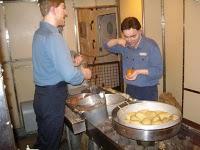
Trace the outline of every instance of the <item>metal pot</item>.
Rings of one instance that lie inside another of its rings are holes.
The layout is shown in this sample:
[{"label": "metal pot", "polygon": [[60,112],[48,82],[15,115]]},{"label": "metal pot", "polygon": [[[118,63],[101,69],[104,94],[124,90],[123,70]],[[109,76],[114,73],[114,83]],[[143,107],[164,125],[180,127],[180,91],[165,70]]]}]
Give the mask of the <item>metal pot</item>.
[{"label": "metal pot", "polygon": [[[177,134],[180,129],[181,125],[181,120],[182,118],[181,113],[178,109],[173,106],[163,103],[152,101],[136,101],[138,102],[133,102],[130,104],[124,103],[114,109],[112,113],[112,120],[113,126],[117,132],[123,136],[136,140],[145,141],[155,141],[167,139]],[[177,115],[180,117],[176,121],[168,123],[164,125],[135,125],[127,123],[123,121],[126,113],[132,111],[138,111],[143,109],[156,110],[166,111]]]},{"label": "metal pot", "polygon": [[[108,114],[107,112],[105,98],[102,98],[99,94],[83,93],[81,94],[75,95],[68,99],[67,101],[67,105],[71,107],[73,110],[74,111],[80,114],[88,121],[94,125],[99,125],[97,124],[101,123],[108,118]],[[87,121],[86,124],[87,126]]]},{"label": "metal pot", "polygon": [[108,114],[106,106],[106,102],[105,97],[102,97],[98,94],[94,94],[96,95],[92,95],[85,98],[80,101],[78,105],[80,106],[78,107],[86,108],[86,109],[83,113],[83,114],[85,117],[87,121],[86,124],[88,128],[88,129],[92,129],[93,127],[88,124],[87,122],[89,122],[94,125],[96,126],[104,121],[108,118]]}]

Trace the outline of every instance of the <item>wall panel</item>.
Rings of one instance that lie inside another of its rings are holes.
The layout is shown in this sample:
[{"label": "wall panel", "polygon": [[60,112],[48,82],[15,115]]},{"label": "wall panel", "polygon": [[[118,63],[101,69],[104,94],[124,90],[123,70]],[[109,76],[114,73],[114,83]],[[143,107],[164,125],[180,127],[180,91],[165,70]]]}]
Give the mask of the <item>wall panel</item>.
[{"label": "wall panel", "polygon": [[173,93],[173,94],[180,104],[182,104],[182,83],[183,63],[183,1],[181,0],[175,0],[177,1],[171,0],[166,0],[168,1],[164,1],[164,5],[165,23],[166,21],[165,28],[165,40],[166,68],[166,90]]},{"label": "wall panel", "polygon": [[200,24],[199,13],[200,15],[200,2],[198,2],[190,0],[185,0],[185,67],[184,78],[185,76],[184,88],[187,88],[192,89],[198,91],[200,91],[200,78],[199,80],[200,74],[199,68],[200,62],[200,50],[199,46]]},{"label": "wall panel", "polygon": [[[144,0],[144,32],[146,36],[151,38],[155,40],[158,44],[160,48],[160,49],[162,53],[162,38],[161,21],[161,1],[159,0],[154,0],[148,1],[150,0]],[[163,92],[163,80],[161,79],[159,83],[158,90],[159,88],[159,94]]]},{"label": "wall panel", "polygon": [[12,59],[31,58],[32,54],[32,40],[34,31],[38,28],[38,24],[41,19],[41,17],[38,5],[35,3],[28,3],[17,2],[13,3],[7,3],[5,4],[6,16],[6,24],[9,34],[10,49],[11,53]]},{"label": "wall panel", "polygon": [[122,22],[124,18],[132,16],[137,17],[141,24],[142,24],[142,0],[120,0],[120,16],[121,22]]},{"label": "wall panel", "polygon": [[183,117],[187,119],[196,123],[200,124],[199,112],[200,100],[200,94],[193,93],[188,91],[185,91],[184,94],[184,102],[183,113]]},{"label": "wall panel", "polygon": [[199,1],[185,0],[185,29],[184,27],[185,33],[185,42],[184,69],[184,94],[183,113],[183,117],[196,123],[200,124],[200,119],[198,114],[200,103],[200,81],[199,77],[200,75],[199,69],[200,61],[200,50],[199,41],[200,27],[199,29],[200,23],[199,17],[200,11],[200,3]]}]

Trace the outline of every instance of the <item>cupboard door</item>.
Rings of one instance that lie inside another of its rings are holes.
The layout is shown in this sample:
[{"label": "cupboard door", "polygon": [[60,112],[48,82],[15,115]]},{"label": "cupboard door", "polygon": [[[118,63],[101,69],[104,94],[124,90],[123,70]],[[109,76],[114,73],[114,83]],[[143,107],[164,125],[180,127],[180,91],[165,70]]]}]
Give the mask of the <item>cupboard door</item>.
[{"label": "cupboard door", "polygon": [[194,93],[188,91],[184,91],[184,97],[183,112],[183,117],[187,119],[196,123],[200,124],[199,112],[200,100],[200,94]]},{"label": "cupboard door", "polygon": [[185,0],[185,46],[184,51],[185,49],[184,62],[184,94],[183,113],[183,117],[196,123],[200,124],[200,119],[198,114],[200,103],[200,80],[199,78],[200,74],[199,70],[200,60],[199,41],[200,27],[199,29],[200,23],[199,17],[200,11],[200,3],[197,1]]},{"label": "cupboard door", "polygon": [[184,88],[186,88],[198,91],[200,92],[200,78],[199,80],[200,74],[199,68],[200,62],[200,56],[199,43],[200,27],[199,29],[200,23],[199,15],[200,13],[200,3],[195,1],[186,0],[185,3],[185,57],[184,80]]}]

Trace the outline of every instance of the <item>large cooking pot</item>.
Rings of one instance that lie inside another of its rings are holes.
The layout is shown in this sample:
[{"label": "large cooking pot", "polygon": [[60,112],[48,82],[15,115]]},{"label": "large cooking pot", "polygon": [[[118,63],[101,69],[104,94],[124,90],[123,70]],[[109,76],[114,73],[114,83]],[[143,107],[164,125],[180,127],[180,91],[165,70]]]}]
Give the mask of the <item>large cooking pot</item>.
[{"label": "large cooking pot", "polygon": [[[175,107],[168,104],[163,103],[154,101],[136,101],[138,102],[133,102],[130,104],[125,103],[120,105],[120,107],[116,107],[113,111],[112,113],[113,125],[117,132],[122,135],[129,138],[137,140],[146,141],[154,141],[167,139],[177,134],[181,126],[181,118],[182,120],[181,112]],[[142,125],[132,124],[125,121],[125,115],[129,112],[134,112],[145,109],[156,111],[158,110],[168,112],[174,114],[178,116],[178,120],[171,121],[165,124],[157,125]]]}]

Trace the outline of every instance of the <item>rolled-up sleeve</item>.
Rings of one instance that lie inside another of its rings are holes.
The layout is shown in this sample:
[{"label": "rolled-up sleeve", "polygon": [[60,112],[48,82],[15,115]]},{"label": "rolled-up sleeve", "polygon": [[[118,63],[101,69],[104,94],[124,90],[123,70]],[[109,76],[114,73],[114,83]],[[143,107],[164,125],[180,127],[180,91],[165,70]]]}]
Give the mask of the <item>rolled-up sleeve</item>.
[{"label": "rolled-up sleeve", "polygon": [[122,53],[122,46],[118,45],[118,44],[114,46],[110,47],[106,44],[108,43],[104,43],[103,48],[104,46],[104,50],[105,49],[112,53]]}]

